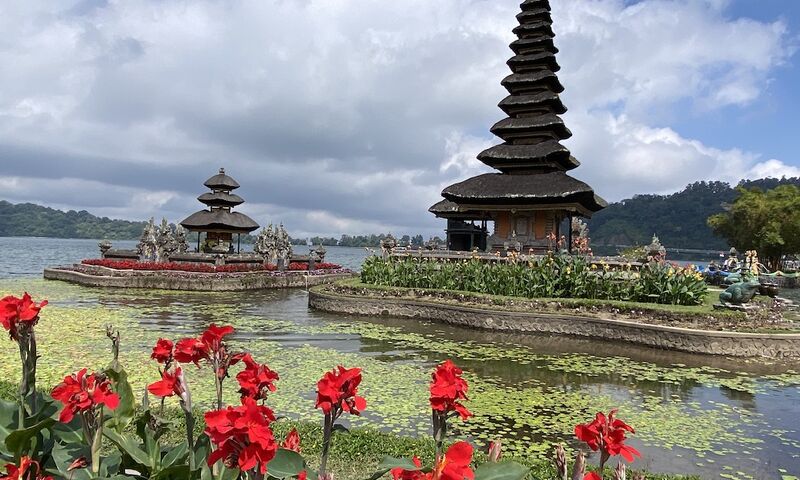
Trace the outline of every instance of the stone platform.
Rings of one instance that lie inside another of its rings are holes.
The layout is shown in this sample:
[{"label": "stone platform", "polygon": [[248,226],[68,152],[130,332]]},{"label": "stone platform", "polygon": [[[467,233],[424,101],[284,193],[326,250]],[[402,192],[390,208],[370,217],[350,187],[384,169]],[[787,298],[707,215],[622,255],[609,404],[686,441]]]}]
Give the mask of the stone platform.
[{"label": "stone platform", "polygon": [[48,280],[58,280],[93,287],[157,289],[195,291],[236,291],[289,288],[305,288],[347,278],[354,277],[353,273],[347,270],[335,270],[324,273],[301,271],[271,272],[205,273],[166,271],[148,271],[116,270],[103,267],[94,267],[91,273],[75,271],[67,267],[53,267],[44,270],[44,278]]},{"label": "stone platform", "polygon": [[350,295],[323,291],[323,286],[309,290],[309,306],[324,311],[345,314],[371,316],[388,316],[413,319],[418,318],[467,327],[506,332],[559,334],[581,337],[599,338],[617,342],[627,342],[662,349],[735,357],[763,357],[778,359],[800,360],[800,334],[770,334],[730,332],[692,329],[639,323],[633,321],[609,319],[569,314],[502,311],[481,307],[470,307],[416,299],[387,298],[364,295]]}]

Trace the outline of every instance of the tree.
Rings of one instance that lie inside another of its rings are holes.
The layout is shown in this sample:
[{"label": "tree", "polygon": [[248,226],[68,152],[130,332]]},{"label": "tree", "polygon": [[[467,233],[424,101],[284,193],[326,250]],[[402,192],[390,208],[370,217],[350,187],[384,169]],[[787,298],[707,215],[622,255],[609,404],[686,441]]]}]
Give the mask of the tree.
[{"label": "tree", "polygon": [[773,271],[780,268],[781,260],[784,255],[800,253],[800,188],[793,185],[782,185],[766,192],[758,188],[749,189],[742,187],[737,188],[740,197],[727,207],[726,212],[709,217],[708,224],[715,232],[728,240],[730,244],[741,250],[756,250],[767,267]]}]

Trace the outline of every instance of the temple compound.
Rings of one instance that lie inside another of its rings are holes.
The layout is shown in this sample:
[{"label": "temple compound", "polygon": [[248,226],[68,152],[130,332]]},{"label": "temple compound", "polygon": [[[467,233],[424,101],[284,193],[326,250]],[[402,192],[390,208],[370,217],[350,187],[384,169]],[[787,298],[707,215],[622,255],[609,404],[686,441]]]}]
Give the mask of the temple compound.
[{"label": "temple compound", "polygon": [[[236,253],[241,252],[241,234],[247,234],[259,228],[258,224],[251,218],[241,213],[232,211],[233,207],[243,204],[244,200],[239,196],[230,192],[240,187],[238,182],[226,174],[224,168],[220,168],[219,173],[211,177],[203,184],[212,191],[203,194],[198,197],[199,201],[208,207],[189,216],[179,224],[188,231],[198,233],[197,246],[197,251],[207,253],[234,253],[233,235],[236,234]],[[201,238],[205,232],[205,238],[201,244]]]},{"label": "temple compound", "polygon": [[[538,252],[547,249],[553,238],[571,237],[571,217],[588,217],[607,206],[606,202],[594,193],[590,186],[565,173],[581,165],[559,141],[570,138],[572,134],[558,115],[567,112],[558,95],[564,90],[555,73],[560,70],[556,57],[557,50],[553,41],[552,19],[548,0],[525,0],[517,17],[519,24],[512,32],[519,38],[509,45],[515,54],[507,63],[513,73],[500,82],[510,93],[498,106],[509,116],[493,125],[491,132],[505,141],[480,153],[477,159],[500,172],[480,175],[447,187],[441,192],[444,199],[428,210],[438,217],[447,219],[447,244],[449,250],[473,250],[501,251],[513,248]],[[489,235],[489,221],[494,223],[493,233]]]}]

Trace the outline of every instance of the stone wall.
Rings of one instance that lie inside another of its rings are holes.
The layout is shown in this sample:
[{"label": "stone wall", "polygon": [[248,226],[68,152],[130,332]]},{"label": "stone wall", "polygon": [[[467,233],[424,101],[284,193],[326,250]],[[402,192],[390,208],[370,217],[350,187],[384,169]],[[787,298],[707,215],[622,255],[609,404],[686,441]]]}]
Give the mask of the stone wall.
[{"label": "stone wall", "polygon": [[44,278],[50,280],[60,280],[87,286],[97,287],[136,288],[199,291],[234,291],[287,288],[308,287],[350,277],[354,274],[346,273],[309,275],[304,272],[294,272],[278,275],[262,272],[253,272],[230,274],[197,273],[181,272],[177,275],[158,272],[132,272],[126,275],[116,276],[93,275],[60,268],[46,268],[44,272]]},{"label": "stone wall", "polygon": [[650,325],[627,321],[570,315],[499,311],[483,308],[466,307],[427,301],[341,295],[324,292],[320,289],[312,289],[309,293],[309,306],[320,310],[346,314],[411,318],[420,318],[474,328],[511,332],[544,333],[598,338],[628,342],[659,348],[698,353],[742,357],[760,357],[800,359],[800,334],[758,334],[697,330],[666,326]]}]

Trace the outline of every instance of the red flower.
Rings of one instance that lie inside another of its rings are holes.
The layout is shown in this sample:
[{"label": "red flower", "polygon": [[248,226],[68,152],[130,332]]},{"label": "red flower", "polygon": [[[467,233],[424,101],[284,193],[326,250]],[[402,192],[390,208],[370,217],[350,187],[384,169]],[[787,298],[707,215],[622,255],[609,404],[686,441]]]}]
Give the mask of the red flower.
[{"label": "red flower", "polygon": [[51,476],[42,476],[42,472],[39,463],[24,455],[20,460],[19,466],[12,464],[5,465],[6,470],[6,474],[0,475],[0,479],[5,480],[53,480]]},{"label": "red flower", "polygon": [[175,347],[174,356],[175,360],[181,363],[193,363],[199,367],[199,362],[204,359],[208,359],[210,353],[207,345],[197,338],[186,338],[178,341]]},{"label": "red flower", "polygon": [[358,415],[367,406],[364,398],[357,395],[357,390],[362,378],[360,368],[346,369],[341,365],[326,374],[317,382],[317,393],[316,408],[321,408],[326,415],[333,411],[336,418],[343,411]]},{"label": "red flower", "polygon": [[432,375],[432,381],[430,387],[430,403],[433,410],[444,413],[456,412],[461,416],[462,420],[468,419],[472,414],[459,400],[467,400],[466,394],[468,389],[468,385],[461,375],[463,373],[461,369],[454,365],[452,361],[448,360],[438,366]]},{"label": "red flower", "polygon": [[46,299],[37,305],[32,299],[30,295],[26,291],[21,298],[13,296],[6,296],[0,300],[0,322],[5,330],[9,332],[11,338],[17,341],[18,335],[18,330],[20,322],[24,322],[31,326],[35,325],[38,321],[40,310],[49,303]]},{"label": "red flower", "polygon": [[182,397],[184,391],[183,384],[181,380],[182,373],[180,368],[176,367],[173,374],[165,370],[162,374],[162,379],[147,386],[147,388],[150,393],[158,397],[164,398],[175,395]]},{"label": "red flower", "polygon": [[[426,474],[419,469],[415,470],[406,470],[398,467],[390,470],[390,472],[394,480],[421,480],[425,478]],[[422,464],[418,457],[414,456],[412,460],[416,467],[421,468]]]},{"label": "red flower", "polygon": [[601,412],[598,412],[594,420],[588,423],[576,425],[575,430],[575,434],[577,438],[585,442],[593,451],[602,450],[603,455],[608,457],[612,456],[621,455],[629,462],[633,462],[634,456],[641,456],[639,452],[634,448],[624,444],[626,437],[626,432],[635,433],[633,428],[621,420],[615,418],[618,409],[614,409],[609,412],[608,417]]},{"label": "red flower", "polygon": [[216,448],[208,458],[207,462],[210,467],[219,460],[223,460],[225,466],[231,468],[238,468],[242,471],[248,471],[257,467],[263,475],[266,471],[268,462],[274,457],[278,447],[269,424],[275,420],[273,412],[269,408],[257,404],[253,399],[245,397],[242,401],[243,405],[235,408],[230,406],[222,410],[213,411],[205,413],[206,428],[205,432],[209,437]]},{"label": "red flower", "polygon": [[[466,442],[460,441],[451,446],[430,473],[424,473],[420,470],[405,470],[401,468],[397,468],[390,470],[394,480],[455,480],[474,479],[474,471],[469,467],[472,460],[473,450],[472,446]],[[421,467],[421,463],[418,458],[414,457],[413,461],[417,467]]]},{"label": "red flower", "polygon": [[248,352],[242,358],[243,363],[246,365],[244,370],[237,374],[236,378],[240,386],[240,392],[243,397],[246,396],[258,400],[267,398],[267,392],[273,392],[277,390],[274,384],[279,378],[278,373],[274,372],[265,364],[261,365],[256,362]]},{"label": "red flower", "polygon": [[169,362],[172,358],[173,352],[173,342],[167,339],[159,338],[157,342],[152,351],[151,358],[156,360],[158,363],[165,364]]},{"label": "red flower", "polygon": [[474,477],[474,473],[470,467],[473,451],[473,447],[466,442],[461,441],[454,444],[448,449],[439,465],[434,470],[434,480],[463,480],[466,478],[472,480]]},{"label": "red flower", "polygon": [[307,474],[306,470],[302,470],[297,476],[298,480],[307,480]]},{"label": "red flower", "polygon": [[583,478],[583,480],[603,480],[601,476],[595,472],[588,472]]},{"label": "red flower", "polygon": [[74,418],[75,414],[90,412],[100,405],[104,405],[111,410],[116,409],[119,404],[119,396],[112,391],[110,382],[106,377],[95,373],[86,376],[87,369],[84,368],[75,374],[65,377],[63,382],[54,388],[51,396],[65,405],[58,419],[63,423],[68,423]]},{"label": "red flower", "polygon": [[281,448],[288,450],[294,451],[301,454],[300,442],[300,438],[299,434],[294,427],[287,435],[284,441],[281,445]]},{"label": "red flower", "polygon": [[224,337],[234,332],[234,328],[231,326],[218,326],[215,324],[211,324],[202,334],[200,340],[207,348],[211,352],[215,353],[220,351],[222,345],[222,341]]}]

